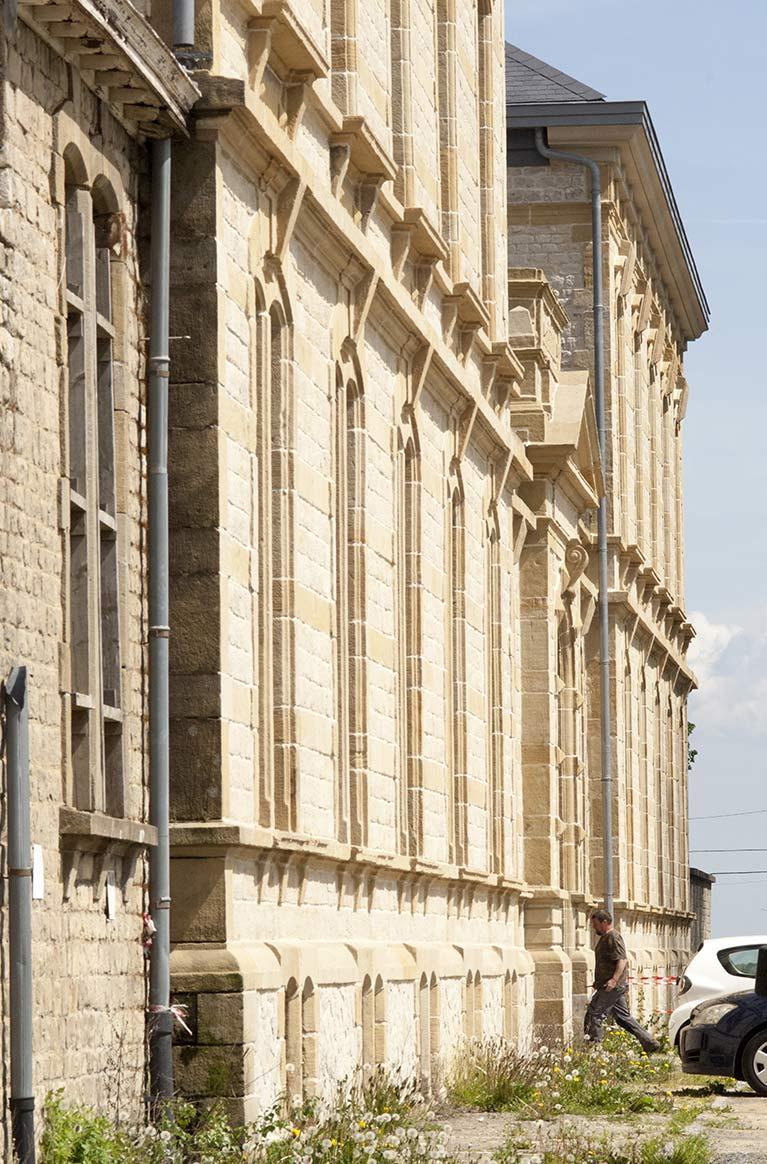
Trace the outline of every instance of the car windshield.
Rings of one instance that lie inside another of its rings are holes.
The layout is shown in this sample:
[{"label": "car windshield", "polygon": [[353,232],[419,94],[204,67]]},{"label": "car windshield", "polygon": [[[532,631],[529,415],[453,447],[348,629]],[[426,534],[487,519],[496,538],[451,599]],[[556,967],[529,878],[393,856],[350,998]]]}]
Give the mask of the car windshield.
[{"label": "car windshield", "polygon": [[717,956],[722,966],[729,974],[740,977],[748,977],[755,978],[756,974],[759,946],[749,946],[747,947],[737,947],[719,951]]}]

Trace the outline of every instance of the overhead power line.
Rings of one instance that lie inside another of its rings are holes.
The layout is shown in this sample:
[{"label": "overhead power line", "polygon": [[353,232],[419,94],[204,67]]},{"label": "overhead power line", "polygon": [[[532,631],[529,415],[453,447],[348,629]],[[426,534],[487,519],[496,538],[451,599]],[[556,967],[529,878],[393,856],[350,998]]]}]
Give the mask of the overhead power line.
[{"label": "overhead power line", "polygon": [[711,871],[711,875],[716,876],[734,876],[760,874],[767,874],[767,869],[763,870],[745,870],[723,871]]},{"label": "overhead power line", "polygon": [[767,809],[752,810],[741,812],[717,814],[690,817],[689,821],[712,820],[718,820],[727,818],[758,815],[761,814],[767,814]]},{"label": "overhead power line", "polygon": [[714,853],[758,853],[767,852],[767,848],[745,848],[739,847],[737,848],[711,848],[707,849],[695,848],[691,848],[690,852],[697,853],[707,854]]}]

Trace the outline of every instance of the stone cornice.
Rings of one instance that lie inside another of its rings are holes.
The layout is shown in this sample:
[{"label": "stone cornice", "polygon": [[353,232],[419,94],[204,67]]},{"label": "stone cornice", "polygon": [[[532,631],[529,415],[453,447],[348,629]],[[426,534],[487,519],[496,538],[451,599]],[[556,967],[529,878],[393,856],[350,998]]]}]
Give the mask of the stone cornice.
[{"label": "stone cornice", "polygon": [[638,216],[643,222],[650,247],[679,319],[683,339],[690,342],[708,328],[709,309],[668,176],[658,140],[645,102],[609,102],[605,101],[542,105],[507,105],[507,123],[510,128],[548,127],[549,144],[554,147],[587,154],[601,161],[622,166]]},{"label": "stone cornice", "polygon": [[363,849],[334,841],[324,841],[315,837],[271,831],[263,828],[223,821],[172,824],[170,831],[171,849],[175,857],[251,856],[255,859],[272,856],[288,862],[318,862],[341,866],[349,874],[373,873],[379,876],[390,874],[396,878],[438,881],[456,886],[483,887],[490,892],[505,891],[526,896],[530,888],[522,881],[438,862]]},{"label": "stone cornice", "polygon": [[200,95],[198,89],[168,48],[129,0],[66,0],[62,3],[24,3],[19,6],[20,17],[65,59],[74,64],[85,82],[113,109],[117,117],[135,132],[152,137],[163,137],[175,132],[185,132],[186,116]]}]

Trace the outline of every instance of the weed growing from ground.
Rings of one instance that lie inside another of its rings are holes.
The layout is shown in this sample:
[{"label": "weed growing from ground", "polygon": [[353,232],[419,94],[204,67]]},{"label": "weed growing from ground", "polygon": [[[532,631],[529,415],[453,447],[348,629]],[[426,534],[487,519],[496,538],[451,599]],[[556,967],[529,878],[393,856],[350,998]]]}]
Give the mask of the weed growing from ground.
[{"label": "weed growing from ground", "polygon": [[563,1113],[582,1114],[615,1113],[670,1110],[672,1103],[670,1094],[660,1086],[671,1070],[671,1062],[665,1057],[647,1058],[624,1031],[610,1032],[603,1044],[550,1048],[545,1045],[524,1054],[502,1039],[468,1041],[457,1056],[448,1080],[448,1093],[455,1104],[487,1111],[515,1111],[530,1118],[553,1118]]},{"label": "weed growing from ground", "polygon": [[710,1152],[702,1136],[674,1137],[658,1137],[626,1143],[618,1143],[605,1137],[597,1139],[579,1130],[569,1127],[562,1127],[533,1145],[512,1141],[495,1155],[496,1164],[710,1164]]},{"label": "weed growing from ground", "polygon": [[432,1164],[458,1164],[448,1150],[446,1135],[433,1127],[426,1105],[412,1082],[401,1082],[379,1070],[363,1085],[342,1087],[335,1105],[308,1101],[288,1109],[281,1101],[253,1124],[234,1128],[221,1107],[202,1109],[180,1099],[170,1104],[163,1119],[154,1126],[130,1129],[116,1126],[108,1117],[86,1109],[65,1107],[59,1092],[46,1100],[40,1164]]}]

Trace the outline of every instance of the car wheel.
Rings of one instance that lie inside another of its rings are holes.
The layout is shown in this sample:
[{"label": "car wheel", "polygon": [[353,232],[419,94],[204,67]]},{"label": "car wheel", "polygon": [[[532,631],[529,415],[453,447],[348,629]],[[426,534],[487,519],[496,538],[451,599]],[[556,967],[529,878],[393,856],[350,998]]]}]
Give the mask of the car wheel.
[{"label": "car wheel", "polygon": [[755,1092],[762,1096],[767,1096],[767,1031],[760,1031],[749,1039],[744,1048],[742,1058],[743,1072],[745,1079]]}]

